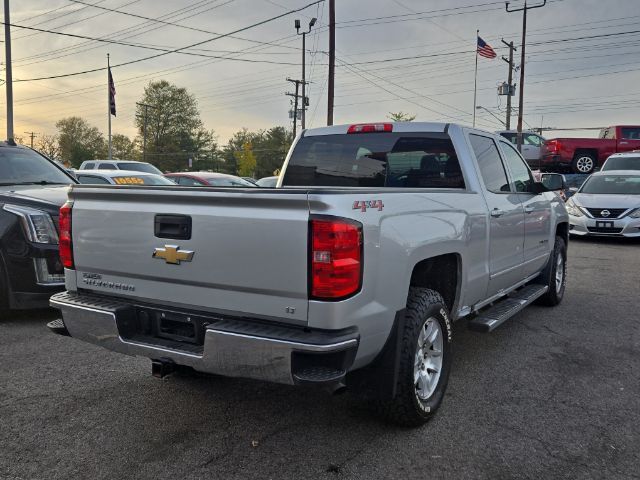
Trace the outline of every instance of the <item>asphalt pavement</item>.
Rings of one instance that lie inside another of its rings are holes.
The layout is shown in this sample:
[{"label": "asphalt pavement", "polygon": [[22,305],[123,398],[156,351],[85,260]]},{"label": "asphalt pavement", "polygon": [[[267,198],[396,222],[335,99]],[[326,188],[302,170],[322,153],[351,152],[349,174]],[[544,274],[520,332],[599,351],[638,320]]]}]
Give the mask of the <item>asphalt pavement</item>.
[{"label": "asphalt pavement", "polygon": [[640,288],[640,241],[572,240],[569,251],[569,277],[565,299],[558,308],[531,306],[490,334],[473,333],[460,321],[454,329],[455,359],[446,397],[437,417],[418,429],[399,428],[379,421],[348,394],[332,396],[321,390],[282,386],[246,380],[180,375],[159,380],[152,377],[149,360],[124,356],[66,337],[50,334],[44,324],[56,316],[50,311],[24,312],[0,321],[0,478],[5,479],[244,479],[429,478],[544,479],[548,478],[611,479],[640,478],[640,330],[638,319]]}]

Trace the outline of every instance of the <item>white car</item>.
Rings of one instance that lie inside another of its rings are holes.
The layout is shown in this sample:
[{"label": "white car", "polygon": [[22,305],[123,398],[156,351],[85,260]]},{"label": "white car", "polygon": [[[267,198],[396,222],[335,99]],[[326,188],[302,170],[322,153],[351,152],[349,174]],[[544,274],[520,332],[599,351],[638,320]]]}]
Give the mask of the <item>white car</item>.
[{"label": "white car", "polygon": [[[545,141],[543,137],[535,133],[528,131],[523,131],[522,149],[521,153],[531,168],[540,168],[541,148]],[[508,140],[515,145],[517,145],[517,130],[506,130],[497,132],[500,135]]]},{"label": "white car", "polygon": [[634,237],[640,237],[640,172],[627,169],[593,173],[583,184],[574,196],[565,203],[570,223],[569,233],[575,235],[600,235]]},{"label": "white car", "polygon": [[607,158],[601,168],[601,171],[620,170],[640,170],[640,151],[630,151],[632,152],[617,153],[612,155]]},{"label": "white car", "polygon": [[117,170],[79,170],[74,174],[80,184],[100,184],[123,185],[177,185],[173,181],[161,175],[151,173],[135,171]]},{"label": "white car", "polygon": [[150,163],[128,160],[92,160],[88,161],[84,161],[80,166],[79,170],[93,170],[97,169],[102,170],[122,170],[144,172],[161,175],[164,174],[157,168]]}]

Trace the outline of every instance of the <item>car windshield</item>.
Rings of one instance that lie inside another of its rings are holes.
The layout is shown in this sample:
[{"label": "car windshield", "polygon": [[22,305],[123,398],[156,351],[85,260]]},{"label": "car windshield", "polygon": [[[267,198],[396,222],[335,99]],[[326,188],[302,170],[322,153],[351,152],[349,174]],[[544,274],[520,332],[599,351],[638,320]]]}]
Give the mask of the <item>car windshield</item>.
[{"label": "car windshield", "polygon": [[210,184],[208,185],[215,186],[244,187],[256,187],[256,185],[248,181],[238,177],[209,177],[204,179]]},{"label": "car windshield", "polygon": [[13,147],[0,147],[0,184],[5,185],[34,184],[70,184],[75,182],[52,163],[39,154],[29,149]]},{"label": "car windshield", "polygon": [[565,174],[566,184],[568,188],[579,188],[589,176],[589,174]]},{"label": "car windshield", "polygon": [[171,180],[162,176],[150,175],[141,175],[139,176],[133,175],[117,176],[112,177],[115,184],[120,185],[175,185],[175,183]]},{"label": "car windshield", "polygon": [[608,194],[631,195],[640,195],[640,175],[636,176],[626,175],[604,175],[600,176],[592,176],[585,182],[580,190],[580,193],[591,194]]},{"label": "car windshield", "polygon": [[267,188],[271,188],[276,187],[278,179],[277,175],[272,177],[266,177],[261,179],[256,182],[259,187]]},{"label": "car windshield", "polygon": [[125,162],[118,162],[118,168],[122,170],[137,171],[162,175],[162,173],[159,169],[152,165],[147,163]]},{"label": "car windshield", "polygon": [[602,171],[615,170],[640,170],[640,156],[627,156],[623,157],[612,157],[607,160],[603,166]]}]

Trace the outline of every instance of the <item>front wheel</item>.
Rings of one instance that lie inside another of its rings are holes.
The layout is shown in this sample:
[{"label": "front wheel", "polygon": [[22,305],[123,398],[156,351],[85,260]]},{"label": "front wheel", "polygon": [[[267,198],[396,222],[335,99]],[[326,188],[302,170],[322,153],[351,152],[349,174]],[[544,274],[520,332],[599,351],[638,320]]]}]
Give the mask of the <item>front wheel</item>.
[{"label": "front wheel", "polygon": [[380,402],[377,406],[380,414],[393,422],[407,426],[418,426],[428,421],[434,414],[442,402],[445,393],[452,361],[452,327],[446,305],[440,294],[432,290],[412,287],[408,297],[399,363],[399,369],[396,388],[396,395],[393,399]]},{"label": "front wheel", "polygon": [[540,282],[544,285],[548,286],[548,291],[538,299],[537,303],[549,306],[557,306],[562,300],[566,286],[567,260],[567,251],[564,238],[556,235],[554,249],[547,265],[540,275]]}]

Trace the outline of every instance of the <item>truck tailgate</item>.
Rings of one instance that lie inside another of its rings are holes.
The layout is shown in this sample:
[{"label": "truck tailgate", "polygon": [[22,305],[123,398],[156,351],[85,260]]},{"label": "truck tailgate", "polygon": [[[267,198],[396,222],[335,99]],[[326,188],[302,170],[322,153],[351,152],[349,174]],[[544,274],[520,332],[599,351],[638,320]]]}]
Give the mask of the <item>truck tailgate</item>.
[{"label": "truck tailgate", "polygon": [[[283,192],[248,190],[217,190],[202,188],[107,187],[84,186],[73,188],[69,195],[73,202],[72,233],[77,286],[97,293],[143,299],[148,302],[258,318],[276,318],[302,324],[307,323],[307,252],[309,211],[306,191]],[[183,215],[191,218],[191,239],[158,238],[153,225],[163,218],[157,215]],[[193,252],[192,260],[175,263],[175,246],[179,252]],[[157,248],[173,250],[174,258],[165,259],[154,253]]]}]

